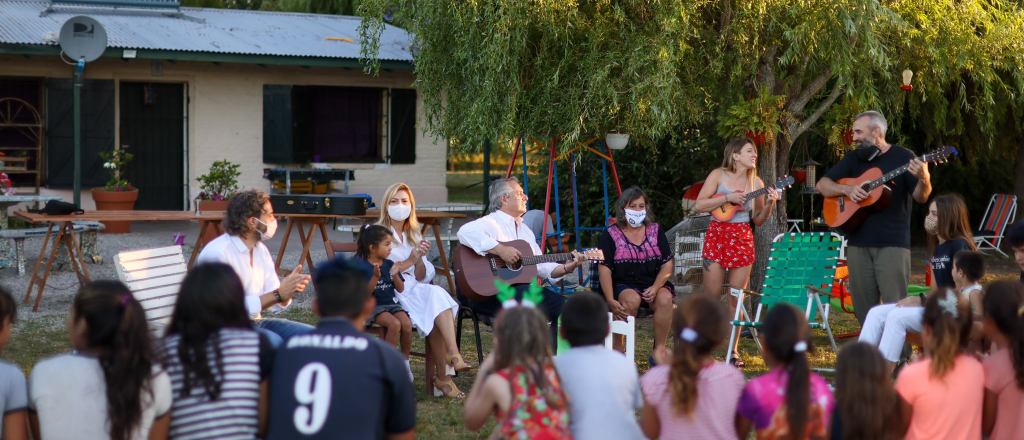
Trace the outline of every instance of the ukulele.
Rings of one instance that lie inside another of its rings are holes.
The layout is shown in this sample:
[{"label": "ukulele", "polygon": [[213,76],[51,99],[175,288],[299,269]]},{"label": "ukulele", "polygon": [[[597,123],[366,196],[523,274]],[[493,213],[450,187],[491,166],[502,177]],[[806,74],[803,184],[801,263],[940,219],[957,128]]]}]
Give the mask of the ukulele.
[{"label": "ukulele", "polygon": [[[723,223],[732,220],[737,212],[746,209],[743,205],[735,204],[727,202],[711,211],[711,213],[715,220]],[[794,182],[793,176],[785,176],[774,183],[773,187],[780,190],[790,187]],[[768,186],[754,191],[747,194],[747,200],[761,196],[768,193]],[[727,194],[722,193],[713,195],[711,198],[725,197]],[[736,191],[736,193],[742,193],[742,191]]]},{"label": "ukulele", "polygon": [[[522,255],[519,261],[509,264],[499,257],[494,255],[479,256],[472,248],[460,244],[453,257],[453,264],[456,282],[462,294],[475,301],[483,301],[499,292],[494,281],[499,280],[507,284],[521,284],[530,283],[539,276],[535,264],[550,262],[564,262],[574,258],[571,253],[557,253],[534,256],[532,248],[526,240],[515,240],[501,243],[519,251]],[[604,261],[604,255],[600,249],[588,249],[581,252],[589,261]]]},{"label": "ukulele", "polygon": [[[866,217],[872,213],[880,211],[890,203],[892,196],[892,189],[886,184],[907,171],[909,167],[909,163],[884,174],[878,167],[872,168],[857,177],[840,179],[836,183],[844,185],[858,185],[869,194],[867,198],[859,202],[855,202],[845,195],[824,198],[823,215],[826,223],[831,227],[837,227],[848,233],[857,229]],[[946,146],[919,157],[922,162],[944,163],[950,155],[958,155],[957,149],[951,146]]]}]

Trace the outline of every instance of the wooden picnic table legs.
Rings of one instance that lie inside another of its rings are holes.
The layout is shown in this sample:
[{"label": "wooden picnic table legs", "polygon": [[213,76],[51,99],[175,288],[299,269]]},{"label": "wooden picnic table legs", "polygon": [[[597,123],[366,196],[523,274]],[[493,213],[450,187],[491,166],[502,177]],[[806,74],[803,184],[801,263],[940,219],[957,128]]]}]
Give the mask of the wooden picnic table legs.
[{"label": "wooden picnic table legs", "polygon": [[70,262],[74,268],[79,280],[80,286],[90,282],[90,277],[76,240],[74,236],[74,227],[72,221],[62,222],[59,227],[50,256],[46,263],[44,271],[40,278],[39,271],[49,243],[51,235],[56,223],[50,223],[41,248],[26,295],[24,302],[26,305],[31,297],[34,287],[39,286],[33,310],[37,311],[51,268],[61,244],[68,250]]},{"label": "wooden picnic table legs", "polygon": [[[300,264],[305,260],[308,270],[311,275],[314,273],[314,265],[310,253],[310,249],[316,229],[320,230],[321,236],[324,243],[325,251],[329,246],[329,239],[326,230],[327,217],[315,217],[311,218],[289,218],[288,223],[275,264],[275,268],[280,276],[287,276],[292,270],[281,268],[281,264],[293,226],[297,226],[300,240],[303,244],[303,248],[299,256],[299,262]],[[309,225],[308,232],[303,225]]]},{"label": "wooden picnic table legs", "polygon": [[436,219],[424,219],[420,221],[430,226],[434,233],[435,241],[437,245],[441,261],[441,267],[435,267],[435,269],[442,269],[449,284],[450,294],[455,298],[455,285],[452,276],[452,272],[447,257],[443,242],[440,235],[439,228],[439,221]]},{"label": "wooden picnic table legs", "polygon": [[190,270],[206,242],[205,238],[209,232],[207,230],[213,229],[210,231],[218,236],[224,233],[219,221],[211,220],[200,220],[200,232],[188,263],[187,268]]}]

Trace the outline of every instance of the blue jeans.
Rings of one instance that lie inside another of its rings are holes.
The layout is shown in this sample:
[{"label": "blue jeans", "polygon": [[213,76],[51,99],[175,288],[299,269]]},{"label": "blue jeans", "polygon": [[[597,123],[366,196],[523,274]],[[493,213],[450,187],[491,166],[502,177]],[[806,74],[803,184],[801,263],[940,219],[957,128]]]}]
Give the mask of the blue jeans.
[{"label": "blue jeans", "polygon": [[267,337],[274,348],[281,346],[285,340],[292,336],[311,332],[315,327],[306,324],[288,320],[276,318],[262,318],[253,321],[254,328],[259,332]]}]

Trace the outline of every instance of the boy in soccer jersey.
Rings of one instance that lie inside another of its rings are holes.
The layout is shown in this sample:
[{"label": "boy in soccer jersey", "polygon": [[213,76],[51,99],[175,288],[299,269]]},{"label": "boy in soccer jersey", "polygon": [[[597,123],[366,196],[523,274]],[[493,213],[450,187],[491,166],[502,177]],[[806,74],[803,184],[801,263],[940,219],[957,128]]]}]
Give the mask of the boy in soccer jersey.
[{"label": "boy in soccer jersey", "polygon": [[312,332],[290,338],[278,349],[270,382],[270,421],[267,440],[302,439],[402,440],[415,438],[416,405],[413,388],[403,357],[395,348],[362,332],[362,324],[375,307],[375,300],[367,289],[371,269],[363,261],[339,257],[319,265],[313,281],[317,296],[311,308],[322,320]]}]

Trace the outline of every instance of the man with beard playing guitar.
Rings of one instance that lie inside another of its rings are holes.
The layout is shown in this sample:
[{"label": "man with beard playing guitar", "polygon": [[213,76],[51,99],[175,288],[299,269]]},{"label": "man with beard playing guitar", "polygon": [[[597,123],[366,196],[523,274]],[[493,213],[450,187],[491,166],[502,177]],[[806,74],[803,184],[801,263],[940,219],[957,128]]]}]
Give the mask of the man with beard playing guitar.
[{"label": "man with beard playing guitar", "polygon": [[836,183],[840,179],[860,176],[870,168],[879,168],[883,174],[908,164],[907,173],[901,174],[888,184],[892,193],[891,202],[879,211],[868,215],[854,231],[845,231],[849,240],[847,254],[853,303],[858,320],[863,325],[868,310],[879,302],[894,303],[907,296],[910,271],[910,218],[912,203],[911,197],[919,203],[926,203],[932,189],[927,164],[921,161],[907,148],[886,143],[887,121],[883,115],[875,111],[867,111],[856,116],[852,128],[856,149],[848,153],[817,182],[815,189],[825,197],[844,197],[853,202],[859,202],[868,198],[869,194],[860,185],[847,185]]}]

